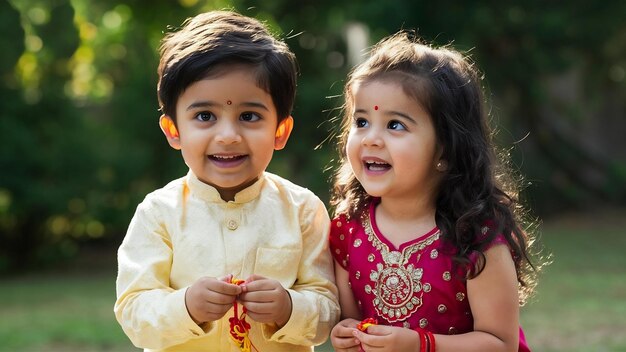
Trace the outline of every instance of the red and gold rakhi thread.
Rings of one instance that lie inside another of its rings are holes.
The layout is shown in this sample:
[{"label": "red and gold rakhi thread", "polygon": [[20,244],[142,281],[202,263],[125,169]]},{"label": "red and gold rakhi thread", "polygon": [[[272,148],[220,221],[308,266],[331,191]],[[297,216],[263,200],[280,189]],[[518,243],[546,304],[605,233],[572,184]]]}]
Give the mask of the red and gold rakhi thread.
[{"label": "red and gold rakhi thread", "polygon": [[363,320],[358,324],[357,325],[357,329],[363,332],[367,332],[366,331],[369,326],[376,325],[378,324],[377,320],[373,318],[367,318]]},{"label": "red and gold rakhi thread", "polygon": [[[243,352],[258,351],[251,342],[249,337],[249,333],[251,326],[246,320],[246,309],[244,306],[242,309],[241,315],[238,314],[238,304],[236,300],[233,305],[234,311],[234,316],[229,319],[230,327],[229,332],[231,339],[239,348]],[[246,280],[231,278],[230,283],[237,285],[242,285]]]}]

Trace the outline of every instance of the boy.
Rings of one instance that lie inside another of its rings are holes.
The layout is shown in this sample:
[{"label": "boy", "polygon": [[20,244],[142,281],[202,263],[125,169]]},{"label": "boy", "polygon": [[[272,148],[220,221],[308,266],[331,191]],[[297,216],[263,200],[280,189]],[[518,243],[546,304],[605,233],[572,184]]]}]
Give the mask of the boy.
[{"label": "boy", "polygon": [[118,321],[134,344],[151,351],[226,351],[249,350],[268,351],[312,351],[312,346],[323,343],[339,317],[332,259],[327,247],[329,220],[324,204],[309,191],[265,171],[274,151],[285,147],[293,126],[292,109],[296,84],[295,57],[284,43],[273,38],[258,20],[227,11],[216,11],[199,15],[185,23],[181,30],[167,35],[162,42],[158,89],[159,102],[163,113],[159,122],[170,146],[180,151],[190,170],[187,175],[148,195],[138,207],[118,254],[117,300],[114,309]]}]

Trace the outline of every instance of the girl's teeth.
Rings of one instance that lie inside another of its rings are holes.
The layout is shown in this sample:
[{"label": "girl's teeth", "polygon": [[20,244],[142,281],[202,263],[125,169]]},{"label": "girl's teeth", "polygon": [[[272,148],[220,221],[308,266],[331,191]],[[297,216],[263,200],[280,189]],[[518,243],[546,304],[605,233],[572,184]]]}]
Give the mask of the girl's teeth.
[{"label": "girl's teeth", "polygon": [[381,171],[385,170],[389,168],[389,164],[380,162],[367,162],[366,164],[368,169],[374,171]]}]

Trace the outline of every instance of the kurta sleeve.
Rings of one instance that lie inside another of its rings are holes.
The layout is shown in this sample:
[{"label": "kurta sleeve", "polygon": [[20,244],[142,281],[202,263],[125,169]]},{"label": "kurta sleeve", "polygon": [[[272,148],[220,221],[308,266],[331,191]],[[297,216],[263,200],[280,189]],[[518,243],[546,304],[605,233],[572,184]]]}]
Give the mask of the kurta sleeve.
[{"label": "kurta sleeve", "polygon": [[352,230],[347,221],[346,216],[341,215],[331,221],[331,225],[329,239],[331,253],[337,263],[339,263],[347,271],[349,262],[348,247],[348,243],[352,243],[350,239]]},{"label": "kurta sleeve", "polygon": [[316,197],[314,202],[309,202],[307,207],[300,214],[303,248],[296,281],[292,287],[288,289],[292,302],[292,312],[289,321],[280,329],[274,326],[265,325],[263,333],[267,339],[301,345],[318,345],[323,343],[328,337],[333,326],[337,323],[339,316],[339,310],[337,290],[334,279],[333,263],[328,247],[328,234],[330,222],[325,205]]},{"label": "kurta sleeve", "polygon": [[182,343],[195,337],[203,335],[210,330],[212,324],[207,324],[204,331],[190,318],[185,303],[185,294],[186,288],[174,289],[170,287],[170,275],[172,259],[172,242],[157,205],[145,200],[138,207],[118,252],[118,275],[116,284],[117,298],[114,309],[116,317],[125,332],[135,346],[143,348],[158,349]]}]

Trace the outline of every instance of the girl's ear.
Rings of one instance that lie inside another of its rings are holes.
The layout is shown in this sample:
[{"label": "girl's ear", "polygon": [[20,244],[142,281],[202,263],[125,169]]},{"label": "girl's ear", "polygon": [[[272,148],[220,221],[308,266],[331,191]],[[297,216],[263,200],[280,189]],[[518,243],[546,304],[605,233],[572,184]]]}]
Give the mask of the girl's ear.
[{"label": "girl's ear", "polygon": [[292,116],[289,116],[280,122],[276,131],[274,147],[275,150],[280,150],[284,148],[290,135],[293,128],[293,120]]},{"label": "girl's ear", "polygon": [[440,143],[439,145],[438,143],[436,154],[436,158],[437,162],[435,166],[436,170],[440,172],[444,172],[448,170],[448,161],[444,158],[443,153],[444,155],[444,150]]},{"label": "girl's ear", "polygon": [[162,115],[159,120],[159,124],[162,131],[166,137],[168,142],[171,147],[177,150],[181,150],[179,133],[175,125],[174,121],[170,117],[166,115]]}]

